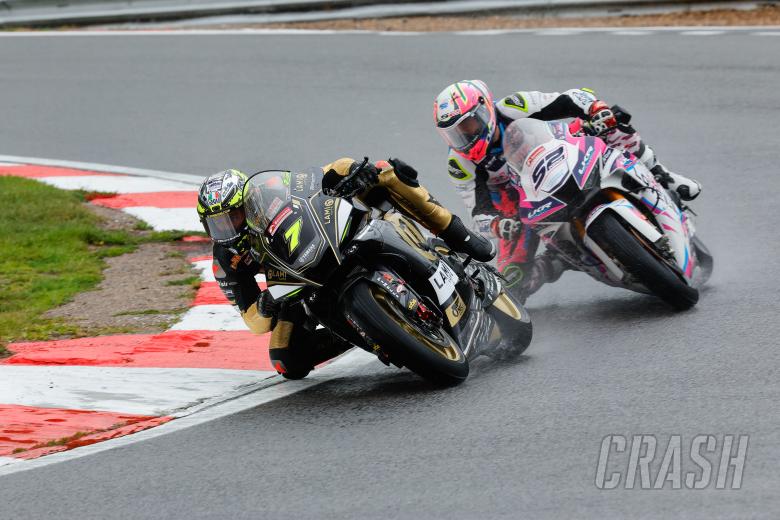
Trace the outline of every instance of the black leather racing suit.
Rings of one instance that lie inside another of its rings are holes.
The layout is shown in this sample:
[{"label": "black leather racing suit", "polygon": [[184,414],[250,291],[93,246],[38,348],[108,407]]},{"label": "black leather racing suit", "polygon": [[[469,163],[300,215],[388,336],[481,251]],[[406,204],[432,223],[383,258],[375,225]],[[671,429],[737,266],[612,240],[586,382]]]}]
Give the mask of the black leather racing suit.
[{"label": "black leather racing suit", "polygon": [[[271,340],[269,347],[269,356],[273,366],[278,372],[294,377],[302,377],[315,366],[345,351],[351,346],[324,329],[315,330],[316,323],[310,322],[300,302],[281,308],[276,318],[281,321],[295,324],[288,341],[283,344]],[[263,272],[263,266],[252,258],[248,248],[237,251],[215,243],[213,249],[213,266],[215,278],[219,286],[229,301],[237,306],[247,325],[254,332],[263,333],[269,330],[271,325],[261,325],[258,330],[258,321],[265,321],[258,315],[257,302],[261,290],[254,276]]]}]

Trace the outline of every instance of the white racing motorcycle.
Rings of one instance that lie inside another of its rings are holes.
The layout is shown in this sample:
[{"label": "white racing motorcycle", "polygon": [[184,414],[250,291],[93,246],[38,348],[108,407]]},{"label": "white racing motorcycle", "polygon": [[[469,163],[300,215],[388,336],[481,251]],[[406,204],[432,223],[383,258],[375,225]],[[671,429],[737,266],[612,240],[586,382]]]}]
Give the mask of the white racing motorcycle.
[{"label": "white racing motorcycle", "polygon": [[526,225],[531,225],[546,246],[555,250],[577,269],[606,284],[657,296],[678,310],[688,309],[698,303],[699,288],[711,275],[714,259],[696,235],[690,212],[656,181],[652,173],[631,154],[609,147],[599,137],[574,137],[565,123],[523,119],[514,122],[506,128],[503,143],[505,155],[510,166],[518,175],[526,197],[520,208],[520,216]]}]

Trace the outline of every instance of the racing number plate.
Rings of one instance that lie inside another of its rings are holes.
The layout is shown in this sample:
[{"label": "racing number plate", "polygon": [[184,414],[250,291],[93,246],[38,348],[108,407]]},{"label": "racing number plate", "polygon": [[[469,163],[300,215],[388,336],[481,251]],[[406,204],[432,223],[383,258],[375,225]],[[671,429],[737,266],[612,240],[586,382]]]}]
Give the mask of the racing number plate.
[{"label": "racing number plate", "polygon": [[429,279],[429,281],[436,292],[439,304],[443,304],[448,300],[455,290],[455,288],[458,278],[456,274],[449,266],[446,262],[440,260],[436,271]]}]

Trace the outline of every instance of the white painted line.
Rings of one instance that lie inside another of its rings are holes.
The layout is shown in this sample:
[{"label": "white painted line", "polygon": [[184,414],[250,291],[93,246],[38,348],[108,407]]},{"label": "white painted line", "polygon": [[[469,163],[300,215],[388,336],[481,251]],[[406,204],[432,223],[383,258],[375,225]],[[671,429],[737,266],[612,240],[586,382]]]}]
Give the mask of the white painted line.
[{"label": "white painted line", "polygon": [[680,32],[681,35],[692,36],[705,36],[720,35],[725,33],[725,31],[719,30],[693,30],[689,31],[684,31]]},{"label": "white painted line", "polygon": [[269,376],[270,372],[260,371],[213,369],[108,367],[74,366],[39,366],[5,365],[0,368],[0,395],[3,403],[37,407],[105,411],[146,415],[170,415],[212,397],[232,392],[240,387],[254,383]]},{"label": "white painted line", "polygon": [[398,31],[378,31],[376,34],[383,36],[413,36],[424,35],[428,34],[427,32],[413,31],[406,31],[402,32]]},{"label": "white painted line", "polygon": [[236,397],[229,401],[205,407],[194,413],[156,427],[138,433],[75,449],[20,463],[0,466],[0,476],[41,467],[79,458],[144,441],[179,431],[265,404],[315,386],[335,378],[347,376],[356,369],[374,362],[381,367],[374,356],[359,349],[353,349],[324,367],[313,372],[305,379],[297,381],[286,381],[278,376],[268,379],[262,383],[263,387],[253,392]]},{"label": "white painted line", "polygon": [[653,34],[653,31],[637,30],[617,30],[610,33],[611,34],[625,36],[644,36]]},{"label": "white painted line", "polygon": [[196,231],[203,231],[203,227],[199,221],[195,207],[190,208],[168,208],[146,207],[133,207],[121,208],[126,212],[142,220],[151,225],[153,229],[158,231],[169,230]]},{"label": "white painted line", "polygon": [[[189,186],[198,186],[203,177],[196,175],[130,167],[84,162],[43,158],[5,155],[0,155],[0,161],[7,161],[12,164],[31,164],[69,168],[110,173],[116,173],[133,176],[139,176],[160,178],[179,181]],[[0,30],[0,37],[3,33]]]},{"label": "white painted line", "polygon": [[215,282],[216,280],[213,273],[213,260],[210,259],[206,260],[202,260],[192,263],[193,267],[196,271],[200,271],[200,275],[203,282]]},{"label": "white painted line", "polygon": [[170,330],[198,330],[221,331],[249,330],[240,315],[239,311],[233,305],[227,304],[211,304],[209,305],[198,305],[190,308]]},{"label": "white painted line", "polygon": [[85,175],[81,176],[44,177],[36,179],[62,189],[81,189],[91,191],[109,192],[125,194],[130,193],[143,193],[165,191],[193,191],[191,186],[178,181],[147,177],[110,175]]},{"label": "white painted line", "polygon": [[751,33],[752,35],[763,36],[780,36],[780,31],[760,31],[762,32],[757,32]]},{"label": "white painted line", "polygon": [[0,457],[0,467],[6,465],[15,463],[23,461],[21,459],[10,457]]},{"label": "white painted line", "polygon": [[567,36],[583,34],[581,33],[584,32],[579,29],[550,29],[548,30],[538,30],[535,34],[543,36]]}]

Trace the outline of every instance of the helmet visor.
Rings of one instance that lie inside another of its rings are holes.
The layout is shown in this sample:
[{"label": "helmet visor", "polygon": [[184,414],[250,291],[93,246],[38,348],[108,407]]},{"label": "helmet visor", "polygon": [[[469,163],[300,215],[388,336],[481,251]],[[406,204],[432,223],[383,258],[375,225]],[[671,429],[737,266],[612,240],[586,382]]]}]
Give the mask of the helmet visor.
[{"label": "helmet visor", "polygon": [[478,107],[460,118],[455,124],[445,128],[438,127],[439,132],[450,147],[459,152],[468,152],[480,139],[489,137],[487,135],[491,119],[490,111],[486,105],[480,104]]},{"label": "helmet visor", "polygon": [[204,225],[208,234],[215,242],[222,243],[229,242],[236,239],[240,236],[245,224],[245,213],[243,208],[236,208],[213,215],[206,216],[204,220]]}]

